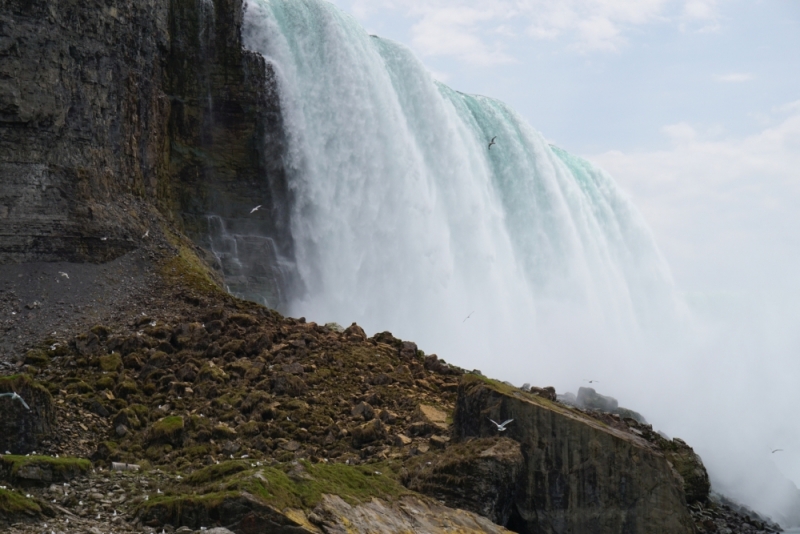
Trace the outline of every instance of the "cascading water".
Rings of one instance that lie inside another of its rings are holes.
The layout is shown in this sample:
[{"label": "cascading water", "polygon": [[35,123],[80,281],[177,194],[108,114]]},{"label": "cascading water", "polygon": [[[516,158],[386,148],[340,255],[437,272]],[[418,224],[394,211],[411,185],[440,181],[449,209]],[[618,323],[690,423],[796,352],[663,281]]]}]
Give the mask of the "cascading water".
[{"label": "cascading water", "polygon": [[[294,197],[291,231],[295,242],[297,268],[307,292],[292,303],[290,312],[317,321],[357,322],[370,331],[390,330],[464,366],[486,364],[496,354],[533,355],[557,349],[565,357],[591,346],[596,353],[575,359],[588,361],[600,351],[620,351],[644,333],[679,314],[668,270],[641,216],[608,176],[587,162],[554,147],[504,104],[493,99],[462,94],[436,82],[406,47],[368,35],[352,18],[321,0],[247,0],[244,35],[246,47],[263,55],[276,71],[289,148],[285,161]],[[491,371],[496,376],[512,372],[494,359]]]}]

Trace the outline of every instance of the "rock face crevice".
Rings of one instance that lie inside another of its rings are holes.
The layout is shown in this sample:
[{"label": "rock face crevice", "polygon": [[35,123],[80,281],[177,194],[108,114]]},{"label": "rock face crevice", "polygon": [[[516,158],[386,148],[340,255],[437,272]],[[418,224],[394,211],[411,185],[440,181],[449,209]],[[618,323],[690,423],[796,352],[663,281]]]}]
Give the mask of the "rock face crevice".
[{"label": "rock face crevice", "polygon": [[[152,207],[211,253],[233,292],[249,297],[248,288],[266,296],[268,303],[279,308],[291,294],[291,269],[277,267],[292,263],[293,251],[289,228],[290,197],[282,164],[284,145],[279,102],[273,72],[260,56],[242,49],[242,0],[7,0],[0,5],[0,264],[45,261],[105,262],[136,248],[154,223]],[[241,269],[231,259],[231,249],[265,258],[259,268]],[[260,203],[263,209],[251,215],[249,210]]]},{"label": "rock face crevice", "polygon": [[517,478],[512,513],[505,524],[514,531],[528,533],[631,533],[687,534],[695,531],[687,508],[682,479],[658,448],[639,436],[607,425],[580,412],[539,397],[489,382],[475,375],[466,375],[461,382],[454,420],[456,438],[465,442],[497,435],[497,428],[488,420],[502,421],[513,419],[502,436],[519,443],[525,464]]}]

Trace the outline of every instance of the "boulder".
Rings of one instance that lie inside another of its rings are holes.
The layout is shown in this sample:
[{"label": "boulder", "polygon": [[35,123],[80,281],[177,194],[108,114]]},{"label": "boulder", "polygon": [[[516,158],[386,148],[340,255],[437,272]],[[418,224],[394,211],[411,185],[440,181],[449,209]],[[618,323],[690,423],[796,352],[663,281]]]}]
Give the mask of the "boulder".
[{"label": "boulder", "polygon": [[497,421],[514,420],[503,433],[503,437],[516,441],[524,452],[525,463],[517,479],[507,527],[516,532],[571,532],[578,533],[601,532],[624,532],[628,534],[692,534],[694,527],[686,505],[683,483],[658,446],[624,429],[615,428],[573,408],[548,401],[475,375],[465,375],[460,383],[454,419],[454,435],[460,441],[497,436],[497,428],[488,419]]},{"label": "boulder", "polygon": [[27,375],[15,375],[0,378],[0,393],[8,393],[17,392],[29,407],[27,408],[18,400],[7,397],[0,397],[0,452],[8,451],[18,454],[26,454],[35,450],[44,439],[48,439],[53,435],[56,424],[56,414],[51,396],[47,389],[34,381]]},{"label": "boulder", "polygon": [[348,328],[344,330],[344,335],[349,339],[356,341],[366,341],[367,337],[363,329],[354,322]]},{"label": "boulder", "polygon": [[385,429],[380,419],[375,419],[356,428],[352,431],[352,439],[354,447],[359,448],[366,444],[371,443],[386,437]]}]

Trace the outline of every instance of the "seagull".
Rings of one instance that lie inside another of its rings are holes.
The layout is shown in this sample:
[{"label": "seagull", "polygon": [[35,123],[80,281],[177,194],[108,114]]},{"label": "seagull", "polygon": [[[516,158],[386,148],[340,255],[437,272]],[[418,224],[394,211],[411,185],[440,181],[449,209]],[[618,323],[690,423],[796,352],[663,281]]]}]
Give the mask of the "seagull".
[{"label": "seagull", "polygon": [[102,236],[101,241],[107,241],[108,239],[108,237],[103,237]]},{"label": "seagull", "polygon": [[583,380],[591,384],[597,382],[599,382],[599,380]]},{"label": "seagull", "polygon": [[12,393],[4,393],[0,394],[0,397],[11,397],[12,400],[17,400],[22,403],[23,406],[28,410],[30,410],[30,408],[27,404],[22,397],[15,392],[10,392]]},{"label": "seagull", "polygon": [[259,205],[255,207],[250,211],[250,215],[251,214],[259,210],[262,206],[263,205]]},{"label": "seagull", "polygon": [[469,319],[474,312],[473,310],[462,322],[463,323],[468,319]]},{"label": "seagull", "polygon": [[59,272],[58,274],[67,279],[69,279],[69,275],[65,272]]},{"label": "seagull", "polygon": [[498,432],[502,432],[506,430],[506,428],[505,428],[509,423],[513,421],[513,419],[510,419],[505,421],[501,424],[498,423],[491,419],[488,419],[495,425],[496,425]]},{"label": "seagull", "polygon": [[775,452],[783,451],[783,449],[774,449],[776,450],[772,450],[772,454],[777,453]]},{"label": "seagull", "polygon": [[149,229],[147,229],[145,233],[142,237],[143,238],[147,238],[149,235]]},{"label": "seagull", "polygon": [[497,137],[496,135],[495,138],[494,136],[488,146],[489,151],[490,150],[492,146],[496,144],[495,141],[495,140]]}]

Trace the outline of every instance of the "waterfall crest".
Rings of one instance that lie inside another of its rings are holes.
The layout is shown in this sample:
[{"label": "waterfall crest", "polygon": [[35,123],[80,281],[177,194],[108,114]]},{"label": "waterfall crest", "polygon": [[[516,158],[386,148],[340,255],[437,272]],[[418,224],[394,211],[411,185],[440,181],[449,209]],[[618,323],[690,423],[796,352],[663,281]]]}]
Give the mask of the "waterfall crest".
[{"label": "waterfall crest", "polygon": [[436,81],[408,49],[394,42],[368,35],[356,21],[329,3],[318,0],[249,0],[245,12],[244,40],[247,47],[263,55],[276,71],[289,146],[285,162],[294,199],[290,226],[296,249],[296,268],[306,291],[291,303],[290,313],[318,321],[358,322],[369,331],[389,330],[464,365],[486,363],[486,354],[505,350],[534,354],[556,348],[564,350],[564,339],[581,337],[581,347],[593,342],[614,351],[680,314],[670,274],[641,215],[609,176],[584,160],[551,145],[508,106],[491,98],[462,94]]}]

